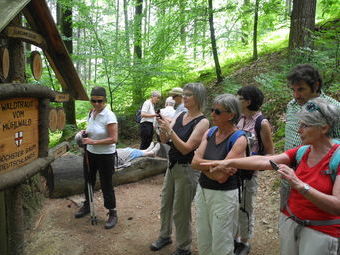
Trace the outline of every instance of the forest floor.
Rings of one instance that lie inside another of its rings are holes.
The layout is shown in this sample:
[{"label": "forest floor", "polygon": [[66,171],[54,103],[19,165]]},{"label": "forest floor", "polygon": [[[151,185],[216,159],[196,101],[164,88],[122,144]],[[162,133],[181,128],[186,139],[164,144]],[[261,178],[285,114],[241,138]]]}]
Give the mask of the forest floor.
[{"label": "forest floor", "polygon": [[[160,225],[160,196],[164,175],[158,175],[141,181],[116,187],[117,206],[119,221],[115,228],[108,230],[104,229],[107,211],[103,206],[101,191],[95,192],[95,201],[98,225],[91,225],[89,216],[79,219],[74,219],[74,213],[78,210],[82,199],[80,195],[62,199],[46,199],[31,228],[26,231],[25,254],[30,255],[124,255],[164,255],[169,254],[176,248],[174,243],[157,252],[149,251],[149,245],[157,238]],[[251,242],[251,255],[274,255],[279,254],[278,233],[278,211],[279,200],[277,174],[271,171],[260,172],[259,179],[259,187],[256,206],[256,221],[254,237]],[[193,255],[198,255],[197,248],[195,225],[195,206],[193,206]]]}]

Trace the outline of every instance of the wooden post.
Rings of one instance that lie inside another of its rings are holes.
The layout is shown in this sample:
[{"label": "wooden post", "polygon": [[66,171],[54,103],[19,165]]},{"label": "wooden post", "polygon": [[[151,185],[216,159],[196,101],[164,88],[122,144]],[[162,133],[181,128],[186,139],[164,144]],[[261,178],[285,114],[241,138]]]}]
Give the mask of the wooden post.
[{"label": "wooden post", "polygon": [[0,254],[8,255],[7,242],[8,238],[7,235],[7,231],[6,212],[5,197],[4,192],[0,192]]},{"label": "wooden post", "polygon": [[41,99],[39,105],[39,131],[40,135],[39,144],[39,157],[47,157],[48,155],[49,133],[48,128],[47,129],[48,125],[49,119],[48,121],[49,111],[49,104],[50,100],[48,99]]},{"label": "wooden post", "polygon": [[8,235],[8,253],[6,254],[12,255],[23,254],[24,233],[23,230],[24,225],[23,212],[23,204],[21,192],[21,185],[19,185],[5,191],[5,198],[7,219]]}]

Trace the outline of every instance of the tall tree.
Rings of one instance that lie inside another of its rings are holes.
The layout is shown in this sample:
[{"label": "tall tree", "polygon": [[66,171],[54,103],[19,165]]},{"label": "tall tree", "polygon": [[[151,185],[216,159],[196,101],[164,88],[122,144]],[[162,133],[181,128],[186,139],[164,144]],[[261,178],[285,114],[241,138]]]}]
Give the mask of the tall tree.
[{"label": "tall tree", "polygon": [[316,4],[316,0],[303,0],[305,1],[297,0],[293,0],[293,8],[292,12],[290,29],[289,42],[289,48],[291,55],[293,50],[297,48],[301,48],[310,47],[312,44],[311,35],[311,31],[314,31],[315,25]]},{"label": "tall tree", "polygon": [[130,47],[129,30],[129,21],[128,12],[128,8],[127,1],[129,0],[123,0],[124,19],[124,23],[125,29],[124,28],[125,34],[125,42],[126,56],[130,61],[131,56]]},{"label": "tall tree", "polygon": [[241,20],[241,40],[244,45],[247,45],[248,43],[248,36],[250,23],[249,19],[250,7],[250,0],[244,0],[242,8],[242,14],[243,18]]},{"label": "tall tree", "polygon": [[135,104],[137,104],[141,101],[143,97],[142,88],[142,84],[140,72],[138,71],[140,67],[142,58],[142,24],[143,4],[143,0],[135,0],[135,6],[134,27],[134,58],[133,56],[134,64],[134,71],[133,80],[134,84],[133,91],[133,100]]},{"label": "tall tree", "polygon": [[210,30],[210,34],[212,49],[213,56],[215,64],[215,68],[217,80],[217,83],[220,83],[223,79],[223,78],[220,65],[219,62],[217,47],[216,42],[215,32],[214,25],[213,14],[214,10],[213,9],[213,5],[212,0],[208,0],[208,4],[209,20]]},{"label": "tall tree", "polygon": [[142,57],[142,24],[143,4],[143,0],[135,0],[135,7],[134,26],[134,59],[136,60],[140,60]]},{"label": "tall tree", "polygon": [[253,59],[256,60],[258,58],[257,45],[258,26],[258,16],[259,4],[260,0],[256,0],[255,2],[254,17],[254,21],[253,38]]},{"label": "tall tree", "polygon": [[291,14],[292,0],[286,0],[285,3],[285,19],[288,20],[288,18],[289,18]]},{"label": "tall tree", "polygon": [[[64,3],[64,1],[59,1],[61,2],[58,2],[57,12],[57,16],[60,29],[61,32],[64,36],[64,43],[70,55],[73,53],[73,43],[72,36],[73,38],[72,17],[72,1],[67,2],[67,4]],[[76,128],[75,100],[74,100],[71,96],[69,100],[70,101],[63,103],[63,107],[65,111],[66,119],[66,124],[70,125]],[[63,89],[64,92],[68,93],[68,89]],[[63,136],[66,135],[63,132]]]}]

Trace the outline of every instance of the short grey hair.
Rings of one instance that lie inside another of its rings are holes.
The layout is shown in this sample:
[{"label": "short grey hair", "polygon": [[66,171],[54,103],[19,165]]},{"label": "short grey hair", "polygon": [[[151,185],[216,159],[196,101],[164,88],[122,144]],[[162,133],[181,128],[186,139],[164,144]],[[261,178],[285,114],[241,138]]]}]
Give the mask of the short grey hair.
[{"label": "short grey hair", "polygon": [[158,91],[154,91],[151,93],[151,97],[161,97],[161,93]]},{"label": "short grey hair", "polygon": [[206,89],[202,83],[187,83],[183,88],[183,90],[190,90],[193,94],[194,97],[198,104],[199,110],[202,111],[204,110],[206,101]]},{"label": "short grey hair", "polygon": [[329,125],[330,127],[329,132],[326,134],[330,137],[334,138],[336,134],[336,130],[340,130],[340,107],[334,104],[332,104],[321,98],[314,98],[316,99],[309,100],[304,106],[302,110],[298,115],[301,121],[307,125],[314,126],[322,126]]},{"label": "short grey hair", "polygon": [[223,106],[225,110],[231,113],[234,113],[234,116],[232,120],[230,121],[234,124],[237,124],[241,116],[241,107],[240,102],[237,97],[231,94],[229,94],[225,93],[227,94],[222,94],[215,97],[213,101],[213,105],[219,105]]}]

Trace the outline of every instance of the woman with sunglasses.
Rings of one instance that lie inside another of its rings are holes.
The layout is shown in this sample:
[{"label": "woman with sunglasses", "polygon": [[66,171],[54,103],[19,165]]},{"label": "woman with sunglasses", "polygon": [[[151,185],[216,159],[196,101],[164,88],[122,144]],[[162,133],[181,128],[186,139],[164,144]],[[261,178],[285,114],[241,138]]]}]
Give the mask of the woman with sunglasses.
[{"label": "woman with sunglasses", "polygon": [[[340,178],[339,164],[340,150],[339,140],[333,139],[335,132],[340,121],[340,108],[319,98],[308,101],[299,114],[300,124],[298,131],[304,146],[296,147],[278,155],[266,156],[254,156],[242,159],[234,159],[210,162],[204,165],[212,168],[210,172],[221,171],[228,173],[233,172],[234,168],[255,170],[273,169],[278,170],[282,178],[288,181],[291,189],[287,200],[281,208],[279,227],[280,235],[280,247],[282,255],[315,255],[340,254]],[[278,166],[272,165],[269,160],[276,162]],[[295,165],[296,171],[292,170]]]},{"label": "woman with sunglasses", "polygon": [[[84,173],[85,182],[89,181],[92,185],[94,187],[96,180],[96,173],[99,171],[100,182],[104,200],[104,205],[108,210],[108,219],[104,226],[107,229],[113,228],[116,224],[118,220],[116,210],[116,200],[112,180],[112,176],[114,169],[116,146],[118,138],[118,124],[116,116],[111,110],[106,107],[106,92],[104,87],[94,87],[91,91],[91,103],[93,107],[88,118],[88,125],[85,133],[86,138],[82,138],[82,144],[86,144],[87,155],[89,167],[89,171],[88,176]],[[86,215],[90,212],[89,199],[87,185],[85,184],[84,192],[85,194],[86,200],[83,205],[75,215],[76,218],[80,218]]]},{"label": "woman with sunglasses", "polygon": [[[234,255],[234,238],[236,234],[239,204],[238,195],[239,182],[235,174],[233,175],[236,171],[226,173],[222,171],[209,172],[209,167],[201,165],[201,163],[216,160],[244,157],[246,154],[247,141],[243,131],[238,132],[236,125],[241,115],[240,101],[234,95],[228,94],[223,94],[216,97],[213,101],[213,107],[211,111],[211,117],[214,126],[205,133],[192,161],[192,167],[201,171],[196,197],[197,218],[196,222],[197,228],[198,249],[200,255],[220,255],[218,254],[230,255]],[[235,137],[235,143],[230,143],[232,137]]]},{"label": "woman with sunglasses", "polygon": [[156,251],[171,243],[172,222],[173,220],[176,230],[176,251],[171,255],[190,255],[192,238],[191,229],[191,204],[196,192],[196,189],[199,173],[191,168],[190,164],[194,155],[194,151],[199,145],[203,135],[209,126],[209,122],[204,116],[202,112],[204,107],[206,96],[206,91],[204,87],[201,83],[188,83],[183,89],[183,97],[184,105],[188,111],[183,112],[173,119],[171,123],[162,118],[158,117],[158,121],[160,128],[160,138],[161,142],[170,144],[169,157],[169,166],[166,173],[163,185],[160,216],[161,226],[159,237],[150,247],[151,251]]}]

